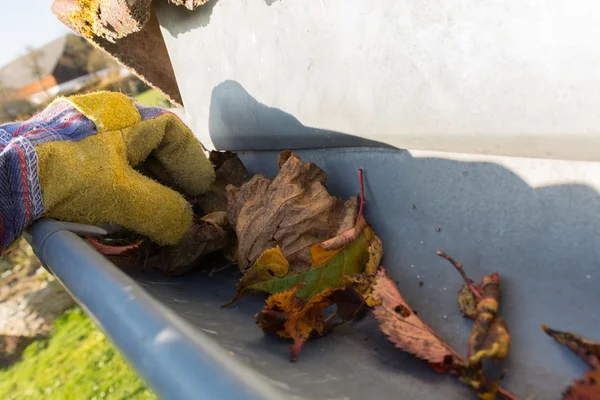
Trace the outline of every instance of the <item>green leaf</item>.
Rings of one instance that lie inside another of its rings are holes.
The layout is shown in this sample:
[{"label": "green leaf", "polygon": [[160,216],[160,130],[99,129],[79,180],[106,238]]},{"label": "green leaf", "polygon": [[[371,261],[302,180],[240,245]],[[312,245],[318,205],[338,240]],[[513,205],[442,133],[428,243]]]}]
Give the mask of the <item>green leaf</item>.
[{"label": "green leaf", "polygon": [[[287,271],[287,263],[283,257],[273,257],[273,253],[278,253],[279,249],[270,249],[266,250],[242,279],[238,285],[238,295],[227,304],[227,306],[249,293],[265,293],[274,294],[290,290],[298,285],[302,284],[301,288],[297,290],[295,294],[297,298],[306,300],[327,289],[340,288],[355,281],[350,278],[364,272],[367,264],[378,264],[381,256],[381,242],[364,220],[356,226],[356,237],[349,240],[335,254],[322,264],[314,266],[306,272],[295,274],[282,274],[281,271]],[[376,247],[377,251],[369,250]]]}]

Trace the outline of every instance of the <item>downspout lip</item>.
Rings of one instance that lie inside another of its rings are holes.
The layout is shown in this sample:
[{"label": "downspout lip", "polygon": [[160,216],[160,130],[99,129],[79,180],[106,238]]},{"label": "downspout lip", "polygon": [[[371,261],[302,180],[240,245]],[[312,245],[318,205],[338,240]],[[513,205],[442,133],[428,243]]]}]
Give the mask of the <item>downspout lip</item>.
[{"label": "downspout lip", "polygon": [[47,268],[102,330],[158,396],[165,399],[190,400],[219,398],[225,400],[277,400],[289,398],[286,394],[273,385],[266,382],[263,375],[231,358],[223,348],[205,333],[199,332],[186,321],[163,305],[136,282],[93,248],[88,241],[76,235],[99,235],[107,232],[100,228],[45,219],[34,223],[26,236],[43,265],[47,263]]},{"label": "downspout lip", "polygon": [[34,251],[42,263],[44,267],[49,273],[53,274],[51,270],[45,264],[43,255],[46,242],[51,236],[60,231],[68,231],[78,235],[103,236],[107,234],[107,231],[99,227],[83,224],[60,221],[50,218],[42,218],[26,229],[22,236],[31,244]]}]

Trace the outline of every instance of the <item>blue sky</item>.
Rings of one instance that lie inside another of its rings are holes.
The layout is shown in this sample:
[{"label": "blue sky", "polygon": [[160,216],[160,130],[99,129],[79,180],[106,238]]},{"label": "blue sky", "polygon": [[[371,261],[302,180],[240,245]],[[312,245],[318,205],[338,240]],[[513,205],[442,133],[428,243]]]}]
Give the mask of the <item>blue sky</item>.
[{"label": "blue sky", "polygon": [[24,54],[26,46],[30,45],[36,47],[40,46],[71,31],[59,22],[54,16],[51,11],[52,0],[0,0],[2,4],[2,11],[0,15],[0,66],[1,66]]}]

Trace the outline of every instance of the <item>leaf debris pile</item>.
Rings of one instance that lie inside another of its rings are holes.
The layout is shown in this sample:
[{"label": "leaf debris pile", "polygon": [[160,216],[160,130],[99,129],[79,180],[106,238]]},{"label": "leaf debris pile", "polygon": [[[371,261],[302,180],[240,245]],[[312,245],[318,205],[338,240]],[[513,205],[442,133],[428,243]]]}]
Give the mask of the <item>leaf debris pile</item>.
[{"label": "leaf debris pile", "polygon": [[[313,163],[303,161],[289,150],[279,155],[277,176],[272,180],[260,174],[251,177],[237,154],[229,152],[212,152],[210,156],[216,171],[216,181],[210,193],[189,200],[197,214],[194,223],[177,246],[160,247],[141,237],[128,234],[89,241],[100,251],[122,266],[149,265],[171,275],[181,274],[196,268],[207,254],[221,252],[233,263],[237,264],[242,275],[237,287],[237,294],[226,305],[230,305],[249,294],[267,295],[264,308],[254,316],[258,326],[268,333],[291,339],[290,358],[296,361],[305,342],[311,337],[324,335],[339,324],[359,318],[371,308],[381,330],[396,347],[428,363],[435,372],[452,374],[468,386],[483,400],[491,400],[499,396],[509,400],[518,398],[499,386],[504,374],[493,379],[486,375],[488,362],[499,362],[508,356],[511,337],[505,321],[498,313],[501,299],[500,275],[495,271],[475,283],[465,272],[462,265],[441,250],[436,253],[454,266],[464,280],[457,299],[459,312],[473,322],[465,358],[450,347],[413,311],[380,264],[383,252],[381,241],[363,216],[365,201],[362,170],[359,170],[359,195],[344,199],[330,195],[326,187],[327,174]],[[555,331],[544,326],[544,330],[557,341],[567,346],[589,364],[592,370],[565,391],[563,398],[569,400],[600,399],[600,345],[570,333]]]},{"label": "leaf debris pile", "polygon": [[[282,152],[279,158],[279,174],[271,181],[258,174],[240,188],[228,186],[229,220],[235,228],[238,239],[238,264],[243,275],[238,285],[238,294],[227,305],[231,304],[249,293],[261,293],[269,295],[264,309],[255,316],[258,325],[265,330],[295,341],[290,350],[290,359],[296,360],[303,344],[311,335],[322,335],[338,323],[356,318],[366,306],[373,305],[370,284],[379,265],[383,249],[381,242],[363,216],[356,197],[345,200],[330,195],[325,186],[326,174],[315,164],[302,161],[291,152]],[[360,205],[365,204],[361,172],[359,178],[362,196]],[[337,311],[325,316],[324,311],[335,304]]]},{"label": "leaf debris pile", "polygon": [[[477,335],[477,340],[487,343],[490,339],[484,340],[480,332],[480,327],[476,327],[477,321],[474,325],[469,346],[469,356],[467,360],[463,359],[458,353],[436,335],[434,331],[417,316],[399,292],[383,267],[378,272],[373,289],[375,299],[380,300],[380,304],[375,306],[374,313],[375,317],[380,324],[380,329],[396,347],[425,361],[436,371],[442,373],[447,372],[458,377],[461,381],[473,389],[479,398],[486,400],[496,399],[496,393],[507,399],[516,399],[516,397],[499,387],[499,381],[492,381],[485,376],[483,371],[482,354],[472,350],[473,337]],[[486,309],[482,305],[483,298],[477,302],[472,304],[470,310],[476,322],[477,320],[476,308]]]}]

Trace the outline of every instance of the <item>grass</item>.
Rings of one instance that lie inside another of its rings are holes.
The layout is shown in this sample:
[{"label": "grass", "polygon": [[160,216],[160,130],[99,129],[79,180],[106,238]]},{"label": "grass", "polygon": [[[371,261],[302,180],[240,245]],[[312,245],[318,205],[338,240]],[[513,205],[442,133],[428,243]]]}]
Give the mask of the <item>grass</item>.
[{"label": "grass", "polygon": [[160,93],[154,89],[150,89],[136,96],[136,100],[140,103],[147,106],[152,106],[169,107],[171,106],[168,100]]},{"label": "grass", "polygon": [[46,399],[101,400],[110,399],[133,400],[153,400],[157,398],[145,385],[88,317],[78,307],[62,315],[56,322],[53,334],[47,339],[34,342],[24,351],[22,360],[8,368],[0,371],[0,399],[6,400],[27,399]]}]

